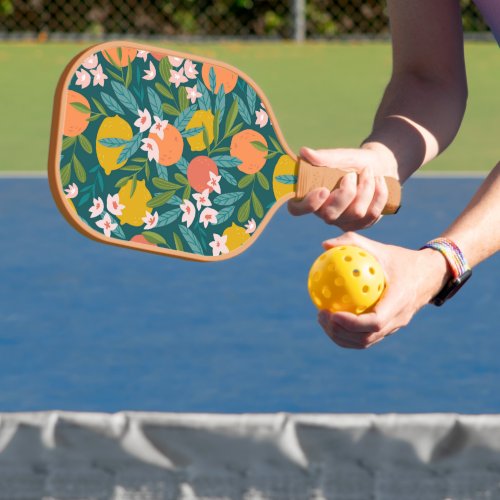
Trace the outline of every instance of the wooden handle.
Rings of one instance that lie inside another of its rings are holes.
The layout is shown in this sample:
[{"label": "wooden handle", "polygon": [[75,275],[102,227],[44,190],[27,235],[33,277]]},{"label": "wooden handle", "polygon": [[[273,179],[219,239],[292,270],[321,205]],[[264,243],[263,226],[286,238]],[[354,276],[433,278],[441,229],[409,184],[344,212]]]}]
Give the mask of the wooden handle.
[{"label": "wooden handle", "polygon": [[[298,177],[296,193],[296,198],[301,199],[314,189],[321,187],[325,187],[332,191],[337,188],[343,176],[350,171],[335,168],[320,166],[313,166],[299,156],[298,163]],[[386,182],[389,194],[386,206],[384,208],[382,213],[386,215],[391,214],[395,214],[399,210],[401,202],[401,187],[399,182],[396,178],[390,177],[384,177]]]}]

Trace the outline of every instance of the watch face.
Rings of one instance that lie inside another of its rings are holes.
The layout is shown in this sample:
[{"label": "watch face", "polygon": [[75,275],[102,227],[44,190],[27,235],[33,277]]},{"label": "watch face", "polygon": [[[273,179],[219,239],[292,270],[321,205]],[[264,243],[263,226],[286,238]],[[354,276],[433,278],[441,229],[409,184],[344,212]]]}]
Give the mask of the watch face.
[{"label": "watch face", "polygon": [[458,277],[450,280],[436,296],[431,302],[435,305],[440,306],[446,301],[455,295],[460,289],[468,280],[472,274],[472,270],[468,269],[465,273]]}]

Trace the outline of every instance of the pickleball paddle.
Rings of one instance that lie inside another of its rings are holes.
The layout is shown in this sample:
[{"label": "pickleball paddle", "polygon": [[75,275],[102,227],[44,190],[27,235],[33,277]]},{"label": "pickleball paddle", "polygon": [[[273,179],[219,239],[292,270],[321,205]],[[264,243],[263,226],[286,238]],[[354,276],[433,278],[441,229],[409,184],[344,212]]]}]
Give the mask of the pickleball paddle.
[{"label": "pickleball paddle", "polygon": [[[317,187],[335,188],[346,171],[311,165],[293,153],[286,143],[267,99],[257,85],[241,71],[224,63],[202,57],[135,43],[116,41],[93,46],[80,53],[69,63],[59,81],[55,97],[49,160],[49,180],[52,193],[60,211],[76,229],[92,239],[125,247],[199,261],[221,260],[239,254],[254,242],[277,209],[289,199],[302,197]],[[400,185],[396,179],[386,178],[390,195],[384,214],[395,213],[400,206]]]}]

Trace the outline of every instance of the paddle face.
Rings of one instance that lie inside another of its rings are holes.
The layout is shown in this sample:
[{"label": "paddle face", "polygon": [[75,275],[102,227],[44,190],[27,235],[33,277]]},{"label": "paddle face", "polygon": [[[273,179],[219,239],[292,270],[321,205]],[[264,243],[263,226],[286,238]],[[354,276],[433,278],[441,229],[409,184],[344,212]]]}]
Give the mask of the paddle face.
[{"label": "paddle face", "polygon": [[78,56],[69,64],[60,80],[55,99],[49,163],[49,181],[58,207],[74,227],[87,236],[103,242],[195,260],[218,260],[239,254],[254,241],[277,208],[294,194],[297,164],[283,139],[267,100],[258,87],[243,73],[227,65],[203,58],[127,42],[111,42],[90,48]]}]

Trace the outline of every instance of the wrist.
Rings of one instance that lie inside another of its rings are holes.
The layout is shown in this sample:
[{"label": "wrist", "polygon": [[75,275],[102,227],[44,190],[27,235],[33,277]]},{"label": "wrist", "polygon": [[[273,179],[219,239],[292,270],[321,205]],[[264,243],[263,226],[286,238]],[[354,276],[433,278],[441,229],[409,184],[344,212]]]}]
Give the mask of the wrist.
[{"label": "wrist", "polygon": [[419,268],[426,270],[424,278],[426,283],[425,289],[426,291],[425,298],[427,303],[431,301],[443,288],[452,277],[452,274],[446,259],[441,253],[429,248],[424,248],[418,251],[423,260]]},{"label": "wrist", "polygon": [[378,167],[377,175],[382,175],[392,177],[399,179],[398,164],[394,154],[387,146],[380,142],[374,141],[369,141],[368,139],[361,145],[361,149],[372,151],[378,156]]}]

